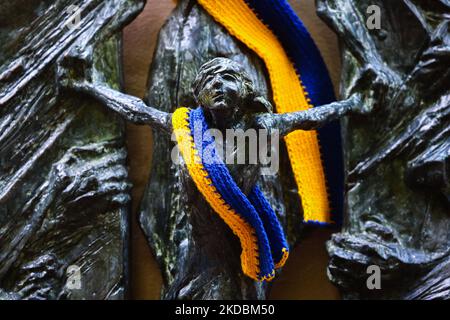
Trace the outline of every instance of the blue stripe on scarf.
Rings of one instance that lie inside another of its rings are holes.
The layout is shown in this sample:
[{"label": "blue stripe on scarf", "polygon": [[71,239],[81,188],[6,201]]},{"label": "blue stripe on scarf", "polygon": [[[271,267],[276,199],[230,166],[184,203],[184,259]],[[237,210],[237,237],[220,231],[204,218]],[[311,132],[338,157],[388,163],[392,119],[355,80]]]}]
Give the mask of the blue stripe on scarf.
[{"label": "blue stripe on scarf", "polygon": [[270,243],[271,251],[273,258],[276,263],[282,259],[283,253],[284,248],[288,249],[289,247],[285,238],[284,233],[281,226],[275,213],[260,189],[256,185],[251,191],[248,197],[250,201],[258,213],[259,213],[268,237]]},{"label": "blue stripe on scarf", "polygon": [[[286,0],[244,0],[255,13],[271,30],[279,40],[296,69],[313,105],[318,106],[335,101],[333,86],[325,64],[319,51],[312,38],[300,19]],[[342,217],[343,203],[344,178],[341,133],[339,122],[335,121],[318,130],[318,134],[325,173],[327,179],[334,222],[340,225]]]}]

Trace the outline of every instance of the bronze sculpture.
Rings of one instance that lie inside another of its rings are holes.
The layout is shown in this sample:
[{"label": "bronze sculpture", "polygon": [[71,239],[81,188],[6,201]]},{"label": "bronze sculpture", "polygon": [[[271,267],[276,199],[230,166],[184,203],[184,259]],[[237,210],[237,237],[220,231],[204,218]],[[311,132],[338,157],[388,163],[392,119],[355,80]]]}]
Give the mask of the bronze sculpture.
[{"label": "bronze sculpture", "polygon": [[[359,110],[359,99],[356,95],[345,101],[338,102],[304,111],[280,114],[273,114],[270,103],[256,92],[250,78],[239,64],[227,58],[216,58],[201,66],[193,84],[193,92],[195,99],[206,115],[210,127],[220,130],[224,135],[226,130],[232,129],[236,130],[263,129],[270,133],[277,130],[282,137],[295,130],[313,130],[329,122]],[[129,121],[138,124],[147,124],[168,134],[172,134],[171,113],[167,113],[146,105],[142,100],[103,86],[93,85],[87,80],[62,79],[61,82],[65,88],[89,95]],[[188,198],[189,212],[196,215],[201,219],[212,211],[207,202],[201,197],[187,171],[184,165],[179,173],[182,177],[181,192],[186,193]],[[246,164],[227,163],[228,168],[240,188],[244,193],[248,193],[255,184],[259,177],[261,164],[244,163]],[[197,241],[197,245],[203,249],[207,248],[210,244]],[[238,148],[249,148],[248,143],[243,146],[236,146],[234,152],[239,152]],[[213,261],[220,263],[221,258],[218,254]]]},{"label": "bronze sculpture", "polygon": [[[92,108],[93,100],[58,88],[60,79],[109,103],[137,122],[152,122],[156,127],[153,172],[140,209],[141,224],[161,267],[164,279],[163,298],[265,298],[266,286],[255,284],[238,273],[238,244],[192,186],[184,188],[189,182],[183,167],[167,162],[170,145],[168,115],[176,106],[196,106],[190,88],[198,67],[216,56],[228,57],[242,64],[260,94],[250,98],[256,111],[270,110],[270,92],[266,84],[267,75],[260,60],[215,23],[193,0],[182,0],[162,31],[150,74],[147,104],[162,108],[150,113],[142,101],[109,89],[120,85],[120,41],[116,32],[142,9],[143,1],[83,1],[82,29],[69,30],[65,27],[69,14],[63,10],[73,1],[61,0],[53,4],[34,2],[20,18],[15,13],[21,1],[0,4],[0,40],[4,46],[0,56],[0,164],[0,299],[123,298],[127,287],[127,205],[129,198],[122,124],[118,117],[99,106]],[[449,124],[448,84],[449,78],[448,1],[403,0],[374,2],[382,9],[382,30],[370,30],[365,23],[365,11],[374,1],[317,0],[318,12],[338,34],[342,42],[343,68],[342,94],[351,103],[361,100],[361,111],[365,116],[353,114],[343,121],[347,170],[347,216],[343,231],[333,237],[328,246],[331,257],[329,276],[342,290],[345,298],[383,298],[428,299],[449,297],[448,274]],[[296,193],[289,181],[288,164],[282,162],[279,175],[259,179],[277,210],[292,244],[297,240],[301,216],[293,198]],[[258,167],[230,167],[244,189],[256,182]],[[371,264],[381,267],[382,290],[370,290],[366,287],[367,269]],[[82,280],[90,285],[74,291],[67,287],[72,263],[81,265]],[[239,116],[229,123],[219,113],[211,113],[211,120],[220,127],[249,124]],[[293,129],[273,122],[274,116],[252,116],[259,126]],[[197,96],[204,106],[210,104],[211,94]],[[287,116],[279,122],[300,120]],[[322,123],[318,115],[312,126]],[[85,77],[91,82],[77,82]],[[123,108],[127,103],[132,112]]]},{"label": "bronze sculpture", "polygon": [[[139,208],[139,217],[140,223],[160,267],[163,280],[163,286],[161,295],[162,299],[265,299],[269,294],[270,286],[256,283],[239,272],[239,244],[231,232],[216,214],[208,214],[206,209],[200,219],[199,215],[189,211],[188,196],[181,191],[182,176],[178,174],[184,170],[172,162],[169,152],[173,147],[173,143],[168,135],[158,130],[153,130],[153,146],[151,174]],[[267,71],[263,63],[256,54],[244,46],[211,18],[195,0],[181,0],[161,30],[149,74],[146,103],[160,108],[166,112],[171,112],[179,106],[197,106],[192,94],[192,84],[201,65],[216,57],[228,57],[244,66],[258,92],[272,103],[272,96]],[[286,233],[291,246],[295,245],[302,236],[306,236],[309,231],[301,222],[303,217],[297,186],[294,180],[285,144],[281,140],[280,147],[280,170],[276,175],[262,176],[258,179],[258,184],[276,211]],[[225,262],[215,258],[218,254],[229,257]],[[208,263],[204,256],[209,256],[214,263]]]}]

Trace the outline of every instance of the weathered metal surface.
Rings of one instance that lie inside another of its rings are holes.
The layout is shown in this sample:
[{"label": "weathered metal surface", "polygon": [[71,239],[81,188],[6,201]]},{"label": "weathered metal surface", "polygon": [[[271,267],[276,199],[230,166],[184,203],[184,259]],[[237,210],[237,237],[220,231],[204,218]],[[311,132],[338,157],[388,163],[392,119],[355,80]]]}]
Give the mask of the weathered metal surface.
[{"label": "weathered metal surface", "polygon": [[[0,299],[119,299],[125,296],[128,283],[128,219],[129,185],[127,180],[126,159],[127,154],[124,145],[124,128],[122,120],[90,99],[81,98],[74,94],[59,91],[57,73],[65,68],[88,73],[93,82],[119,88],[121,82],[120,57],[120,28],[143,8],[143,0],[115,0],[111,1],[89,0],[72,1],[68,0],[43,1],[3,1],[0,5],[0,275]],[[80,22],[73,28],[77,21],[69,9],[70,4],[80,7]],[[68,77],[78,77],[75,72]]]},{"label": "weathered metal surface", "polygon": [[[377,0],[316,0],[319,15],[337,32],[342,44],[343,71],[341,85],[343,98],[358,92],[364,99],[363,116],[354,116],[344,121],[343,134],[345,143],[346,181],[346,221],[342,232],[334,235],[327,247],[331,258],[328,270],[330,279],[341,289],[346,298],[450,299],[450,183],[449,179],[450,157],[450,40],[449,31],[450,5],[448,1],[402,0],[397,1]],[[381,268],[381,290],[369,290],[366,285],[367,269],[372,264]],[[367,8],[371,5],[377,5],[381,10],[381,29],[369,30],[366,24],[368,17]]]}]

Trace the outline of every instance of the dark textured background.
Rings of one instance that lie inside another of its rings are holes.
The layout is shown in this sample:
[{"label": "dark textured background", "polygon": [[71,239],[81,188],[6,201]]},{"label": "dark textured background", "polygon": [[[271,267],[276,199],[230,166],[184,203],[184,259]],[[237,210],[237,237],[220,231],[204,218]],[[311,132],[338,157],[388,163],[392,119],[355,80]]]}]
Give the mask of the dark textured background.
[{"label": "dark textured background", "polygon": [[[152,138],[151,129],[147,127],[128,124],[127,129],[127,136],[129,155],[130,176],[134,186],[133,195],[132,252],[131,262],[132,282],[132,298],[139,299],[158,299],[160,294],[161,277],[155,261],[152,256],[143,234],[138,225],[136,217],[136,210],[146,184],[150,170]],[[312,233],[294,250],[282,274],[276,281],[272,291],[271,298],[276,299],[335,299],[340,298],[338,292],[326,277],[326,267],[328,259],[325,249],[325,241],[329,239],[330,233],[325,230],[317,230]],[[145,93],[147,75],[157,37],[158,31],[175,5],[175,1],[167,0],[148,0],[144,11],[124,30],[124,67],[126,92],[142,98]],[[338,83],[340,68],[340,61],[336,37],[315,14],[314,0],[292,0],[291,3],[312,34],[324,57],[329,69],[336,89]]]}]

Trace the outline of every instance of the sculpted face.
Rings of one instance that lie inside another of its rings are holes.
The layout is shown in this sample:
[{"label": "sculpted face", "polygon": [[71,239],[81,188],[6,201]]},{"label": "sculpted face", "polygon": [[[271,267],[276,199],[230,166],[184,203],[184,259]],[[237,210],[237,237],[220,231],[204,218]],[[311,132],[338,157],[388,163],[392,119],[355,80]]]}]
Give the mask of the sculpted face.
[{"label": "sculpted face", "polygon": [[252,89],[252,84],[248,77],[238,64],[228,59],[222,58],[216,58],[205,64],[200,68],[199,73],[194,83],[194,93],[198,103],[211,112],[218,113],[228,116],[234,114],[244,103],[244,101]]},{"label": "sculpted face", "polygon": [[235,74],[225,69],[221,70],[219,69],[207,76],[203,87],[199,93],[199,99],[203,106],[211,110],[222,110],[235,107],[239,102],[241,86]]}]

